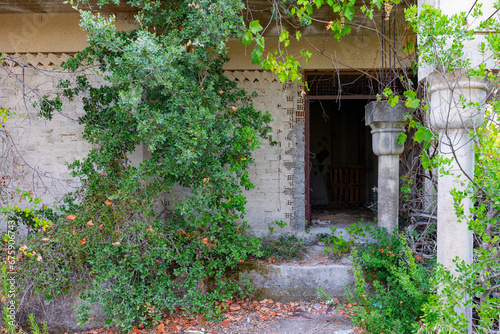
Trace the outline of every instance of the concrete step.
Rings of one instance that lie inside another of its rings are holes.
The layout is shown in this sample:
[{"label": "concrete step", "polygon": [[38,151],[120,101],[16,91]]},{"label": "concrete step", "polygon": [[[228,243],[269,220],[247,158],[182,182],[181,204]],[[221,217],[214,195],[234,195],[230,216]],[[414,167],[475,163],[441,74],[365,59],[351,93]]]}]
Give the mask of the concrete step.
[{"label": "concrete step", "polygon": [[352,261],[349,257],[336,258],[324,250],[329,246],[316,242],[307,246],[302,259],[298,259],[279,264],[247,262],[239,263],[239,273],[240,279],[245,276],[249,278],[253,288],[249,295],[252,299],[258,300],[267,299],[282,302],[309,301],[317,301],[323,299],[318,289],[321,287],[329,297],[334,297],[342,301],[346,299],[345,286],[354,286],[354,279]]},{"label": "concrete step", "polygon": [[240,280],[244,277],[249,277],[253,290],[248,293],[251,299],[257,300],[268,299],[281,302],[310,301],[323,300],[318,288],[322,287],[328,297],[334,297],[342,301],[346,301],[346,295],[345,286],[354,286],[354,275],[352,265],[347,261],[336,263],[331,262],[310,264],[300,263],[293,263],[278,265],[274,264],[246,262],[239,264]]}]

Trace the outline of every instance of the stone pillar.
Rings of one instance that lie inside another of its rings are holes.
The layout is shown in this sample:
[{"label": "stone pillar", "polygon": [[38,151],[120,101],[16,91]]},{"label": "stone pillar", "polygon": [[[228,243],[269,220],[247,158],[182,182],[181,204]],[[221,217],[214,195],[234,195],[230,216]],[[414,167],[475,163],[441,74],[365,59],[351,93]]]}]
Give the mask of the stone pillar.
[{"label": "stone pillar", "polygon": [[377,189],[378,207],[378,225],[385,228],[391,233],[398,230],[399,188],[399,156],[403,151],[403,145],[398,145],[397,140],[399,135],[405,132],[405,123],[403,119],[406,109],[401,103],[392,108],[386,101],[375,101],[368,104],[365,109],[365,124],[370,126],[372,130],[372,145],[374,153],[378,156],[378,185]]},{"label": "stone pillar", "polygon": [[[481,108],[469,107],[464,107],[460,100],[460,95],[469,102],[484,104],[489,89],[487,84],[481,80],[469,79],[461,71],[446,74],[434,73],[428,76],[427,81],[429,85],[430,112],[429,119],[432,129],[439,133],[439,147],[440,155],[446,159],[452,159],[451,165],[444,168],[451,173],[447,175],[439,175],[438,184],[438,248],[437,260],[454,273],[455,267],[453,260],[457,256],[469,263],[472,261],[472,235],[467,226],[467,222],[459,223],[453,204],[453,199],[450,193],[451,189],[464,190],[464,186],[459,181],[468,182],[467,177],[474,178],[474,156],[468,136],[468,132],[483,121],[483,112]],[[465,212],[467,215],[472,204],[470,199],[465,199],[463,203]]]},{"label": "stone pillar", "polygon": [[[483,112],[482,108],[489,90],[487,84],[483,80],[469,79],[461,70],[449,74],[433,73],[426,78],[429,85],[430,112],[429,119],[432,129],[439,133],[439,153],[443,158],[452,160],[450,166],[443,166],[448,173],[438,176],[437,231],[437,261],[453,274],[455,274],[456,266],[453,260],[457,257],[467,263],[471,263],[473,259],[473,236],[465,219],[460,223],[454,207],[454,201],[450,191],[454,189],[461,191],[465,190],[466,185],[474,176],[474,155],[468,135],[470,130],[481,123],[483,119]],[[462,201],[464,213],[468,215],[473,203],[467,198]],[[459,96],[466,98],[466,102],[479,103],[480,107],[465,107]],[[462,308],[455,311],[465,314],[470,321],[472,316],[471,309]],[[471,332],[471,322],[469,332]]]}]

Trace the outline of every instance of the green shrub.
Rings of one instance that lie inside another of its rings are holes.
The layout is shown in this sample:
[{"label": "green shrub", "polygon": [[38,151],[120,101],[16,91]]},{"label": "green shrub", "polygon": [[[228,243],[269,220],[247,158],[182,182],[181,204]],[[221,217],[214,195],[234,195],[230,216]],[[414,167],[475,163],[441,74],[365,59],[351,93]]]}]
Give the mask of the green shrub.
[{"label": "green shrub", "polygon": [[[249,254],[260,255],[258,240],[246,236],[244,191],[252,188],[247,169],[261,140],[270,140],[270,113],[255,110],[250,95],[224,75],[224,65],[228,60],[227,40],[241,36],[245,28],[241,15],[244,5],[240,0],[200,1],[128,1],[137,11],[135,29],[124,32],[117,29],[113,18],[80,9],[82,27],[88,34],[89,46],[66,62],[65,68],[75,74],[60,83],[61,93],[51,99],[46,96],[38,103],[40,115],[49,119],[67,104],[73,108],[74,100],[82,101],[84,113],[77,121],[83,126],[83,137],[93,146],[84,158],[70,164],[72,175],[80,179],[82,185],[74,195],[74,205],[53,221],[52,227],[38,230],[27,239],[25,252],[36,256],[25,256],[19,272],[20,281],[33,286],[36,292],[52,299],[71,290],[83,291],[78,313],[81,321],[85,321],[89,303],[96,301],[101,302],[108,321],[128,331],[135,324],[151,325],[158,322],[161,310],[178,307],[206,313],[208,318],[218,316],[212,302],[229,299],[241,290],[230,271]],[[158,217],[157,202],[167,197],[172,203],[167,216]],[[134,164],[128,159],[140,147],[147,148],[148,157]],[[95,77],[88,78],[82,69],[95,64],[94,71],[106,84],[95,84]],[[187,196],[173,197],[176,185],[191,191]],[[113,0],[101,0],[99,5],[121,2]],[[89,1],[72,1],[76,7]]]},{"label": "green shrub", "polygon": [[[116,325],[127,331],[135,325],[151,326],[160,320],[162,311],[181,306],[194,312],[205,313],[208,319],[218,317],[217,312],[213,305],[215,301],[227,300],[243,292],[241,284],[231,275],[240,259],[246,259],[249,254],[260,255],[260,240],[245,235],[246,224],[237,224],[232,215],[225,216],[225,224],[215,222],[207,215],[203,224],[184,221],[178,216],[172,218],[168,223],[158,219],[148,219],[145,215],[141,217],[140,212],[147,209],[137,205],[115,201],[102,203],[97,213],[97,203],[89,203],[90,212],[82,207],[78,210],[80,215],[68,215],[46,230],[40,230],[32,234],[26,243],[25,253],[37,256],[23,256],[17,276],[20,285],[33,285],[36,292],[51,300],[67,292],[82,291],[77,311],[80,323],[88,320],[89,305],[94,302],[100,302],[108,325]],[[130,218],[131,211],[137,220]]]},{"label": "green shrub", "polygon": [[355,287],[347,292],[350,303],[356,304],[352,317],[353,322],[370,333],[410,333],[423,315],[422,307],[429,299],[431,290],[430,277],[433,267],[432,263],[420,263],[421,259],[413,254],[403,237],[388,234],[386,230],[378,227],[368,227],[367,232],[377,241],[362,247],[355,247],[352,253],[355,271]]},{"label": "green shrub", "polygon": [[346,236],[344,236],[342,231],[337,232],[337,228],[331,228],[331,234],[319,234],[320,239],[328,246],[325,250],[325,253],[329,253],[333,257],[338,259],[342,257],[351,253],[352,249],[356,242],[360,237],[365,237],[364,227],[362,221],[357,224],[351,225],[346,228]]}]

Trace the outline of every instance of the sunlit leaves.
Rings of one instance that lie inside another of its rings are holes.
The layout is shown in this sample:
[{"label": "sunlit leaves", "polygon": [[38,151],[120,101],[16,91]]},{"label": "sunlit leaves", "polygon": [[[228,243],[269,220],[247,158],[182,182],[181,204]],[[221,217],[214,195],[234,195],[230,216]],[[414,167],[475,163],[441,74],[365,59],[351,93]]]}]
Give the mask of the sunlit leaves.
[{"label": "sunlit leaves", "polygon": [[249,24],[249,30],[254,34],[256,34],[263,30],[263,28],[260,24],[258,20],[254,20],[256,21],[251,21]]},{"label": "sunlit leaves", "polygon": [[280,34],[279,40],[280,42],[284,42],[284,46],[287,47],[288,47],[290,43],[289,38],[289,33],[288,31],[283,29]]},{"label": "sunlit leaves", "polygon": [[343,12],[345,17],[348,21],[352,21],[355,13],[354,5],[353,1],[344,4],[344,8]]},{"label": "sunlit leaves", "polygon": [[400,133],[398,136],[397,140],[397,144],[399,145],[403,145],[406,142],[407,136],[405,133]]},{"label": "sunlit leaves", "polygon": [[[355,0],[342,0],[338,1],[330,0],[297,0],[296,4],[283,12],[279,12],[278,7],[275,8],[277,17],[287,17],[296,23],[295,32],[295,36],[298,41],[301,37],[300,28],[311,24],[314,11],[328,5],[333,12],[338,14],[339,18],[328,22],[325,27],[326,30],[331,32],[332,37],[339,41],[345,36],[351,34],[352,26],[348,23],[353,20],[356,14]],[[262,68],[274,71],[281,80],[301,80],[300,62],[293,59],[293,55],[287,54],[287,49],[290,45],[289,36],[293,34],[293,30],[288,30],[281,26],[279,38],[280,48],[279,55],[274,52],[265,50],[263,46],[262,26],[256,21],[251,21],[246,32],[242,38],[243,45],[249,45],[254,41],[261,44],[254,48],[252,54],[252,64],[260,64]],[[373,0],[368,3],[361,6],[361,12],[372,20],[374,9],[381,9],[383,4],[389,0]],[[303,55],[305,63],[309,61],[310,57]],[[397,4],[400,0],[390,2]]]}]

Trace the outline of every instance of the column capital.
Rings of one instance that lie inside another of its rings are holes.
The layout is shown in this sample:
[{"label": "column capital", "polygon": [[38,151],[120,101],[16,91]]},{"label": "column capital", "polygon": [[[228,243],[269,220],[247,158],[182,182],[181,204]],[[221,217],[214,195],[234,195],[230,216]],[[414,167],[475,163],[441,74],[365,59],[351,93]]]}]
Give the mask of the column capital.
[{"label": "column capital", "polygon": [[485,79],[470,77],[463,70],[458,70],[447,73],[433,72],[426,78],[428,86],[428,98],[430,101],[430,111],[428,116],[431,127],[439,131],[446,129],[462,129],[467,130],[472,129],[478,125],[483,121],[484,113],[483,107],[490,89]]},{"label": "column capital", "polygon": [[408,109],[402,104],[398,104],[392,107],[385,101],[372,101],[365,108],[365,124],[371,127],[373,136],[372,144],[374,153],[378,156],[383,155],[399,155],[403,152],[404,146],[397,143],[398,136],[405,131],[406,122],[404,120],[404,116]]}]

